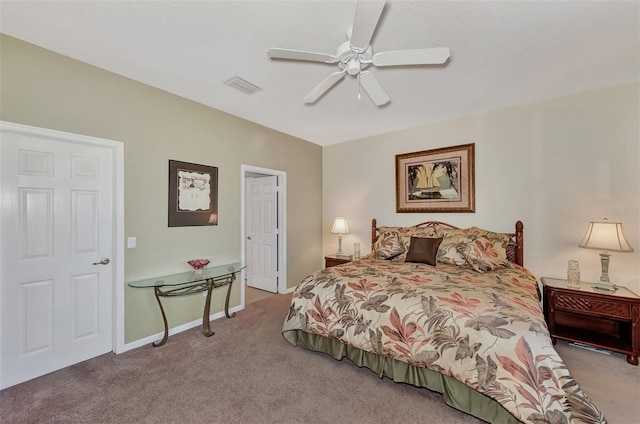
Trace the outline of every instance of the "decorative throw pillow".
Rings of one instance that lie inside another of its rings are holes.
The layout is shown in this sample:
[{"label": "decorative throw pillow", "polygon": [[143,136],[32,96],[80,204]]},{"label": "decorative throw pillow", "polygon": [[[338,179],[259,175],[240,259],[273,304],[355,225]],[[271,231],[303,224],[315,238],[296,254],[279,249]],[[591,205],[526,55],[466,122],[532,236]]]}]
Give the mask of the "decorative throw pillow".
[{"label": "decorative throw pillow", "polygon": [[442,238],[431,238],[411,237],[410,242],[410,246],[405,259],[405,262],[425,263],[429,265],[435,266],[438,248],[443,240]]},{"label": "decorative throw pillow", "polygon": [[402,244],[398,233],[394,232],[385,232],[381,234],[376,242],[375,251],[376,249],[376,256],[380,259],[391,259],[405,252],[405,250]]},{"label": "decorative throw pillow", "polygon": [[392,259],[397,260],[404,260],[410,246],[410,241],[411,237],[434,238],[439,238],[443,236],[441,232],[449,227],[437,224],[426,227],[410,226],[412,227],[379,227],[379,237],[373,247],[373,252],[377,258],[381,258],[378,252],[379,240],[386,238],[388,234],[393,233],[397,235],[403,247],[403,252]]},{"label": "decorative throw pillow", "polygon": [[404,248],[404,252],[399,256],[402,260],[406,256],[406,252],[409,250],[411,237],[435,238],[442,237],[438,233],[436,228],[430,227],[422,227],[413,226],[409,227],[386,227],[390,230],[396,231]]},{"label": "decorative throw pillow", "polygon": [[467,264],[466,260],[458,251],[457,247],[462,246],[472,241],[475,237],[465,229],[446,229],[442,231],[443,235],[443,240],[439,247],[437,254],[437,262],[442,264],[457,265],[459,266]]},{"label": "decorative throw pillow", "polygon": [[412,235],[416,237],[427,238],[438,238],[442,236],[439,234],[438,227],[434,227],[432,226],[430,227],[414,227],[413,226],[414,230]]},{"label": "decorative throw pillow", "polygon": [[465,229],[442,229],[443,240],[438,251],[437,261],[444,264],[459,265],[464,265],[468,263],[466,259],[458,252],[458,247],[463,247],[467,244],[475,240],[479,237],[483,237],[490,241],[496,249],[504,250],[504,255],[506,259],[506,248],[510,240],[509,236],[481,229],[477,227],[472,227]]},{"label": "decorative throw pillow", "polygon": [[405,232],[400,232],[401,240],[406,252],[408,252],[410,245],[411,239],[412,237],[431,238],[436,238],[441,237],[434,228],[430,227],[417,227],[404,227]]},{"label": "decorative throw pillow", "polygon": [[477,238],[473,241],[463,245],[459,245],[457,249],[459,254],[464,257],[471,267],[476,271],[482,273],[502,268],[509,266],[506,250],[503,246],[501,242],[494,242],[483,236]]},{"label": "decorative throw pillow", "polygon": [[408,250],[409,246],[410,238],[414,233],[415,227],[389,227],[389,230],[394,231],[398,236],[398,238],[403,247],[403,251],[401,255],[403,258]]}]

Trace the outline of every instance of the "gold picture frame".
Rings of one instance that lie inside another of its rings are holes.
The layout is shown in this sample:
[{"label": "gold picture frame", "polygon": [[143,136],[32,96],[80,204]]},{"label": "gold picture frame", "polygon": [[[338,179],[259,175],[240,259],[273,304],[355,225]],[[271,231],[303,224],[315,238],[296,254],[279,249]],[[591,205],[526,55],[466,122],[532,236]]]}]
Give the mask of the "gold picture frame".
[{"label": "gold picture frame", "polygon": [[475,143],[467,144],[417,152],[396,155],[396,213],[443,212],[475,212],[475,172],[474,165]]}]

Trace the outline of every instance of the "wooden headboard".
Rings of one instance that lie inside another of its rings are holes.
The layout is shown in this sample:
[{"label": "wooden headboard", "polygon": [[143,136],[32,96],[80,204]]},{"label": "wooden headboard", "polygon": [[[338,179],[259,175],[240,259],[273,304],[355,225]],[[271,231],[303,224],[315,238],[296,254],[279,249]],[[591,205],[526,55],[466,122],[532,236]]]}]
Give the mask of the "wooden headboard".
[{"label": "wooden headboard", "polygon": [[[523,224],[520,220],[515,223],[515,233],[501,233],[510,237],[512,241],[507,248],[507,257],[510,262],[515,263],[524,267],[524,243]],[[415,227],[429,227],[444,226],[453,229],[460,229],[449,224],[437,221],[428,221],[415,225]],[[372,250],[374,244],[377,240],[379,235],[379,230],[376,219],[374,217],[371,224],[371,236]]]}]

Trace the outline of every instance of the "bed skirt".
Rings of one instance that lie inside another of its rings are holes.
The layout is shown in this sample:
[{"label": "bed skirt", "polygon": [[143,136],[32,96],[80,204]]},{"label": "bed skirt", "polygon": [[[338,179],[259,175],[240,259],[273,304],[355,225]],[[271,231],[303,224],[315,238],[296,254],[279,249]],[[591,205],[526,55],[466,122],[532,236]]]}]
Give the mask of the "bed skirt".
[{"label": "bed skirt", "polygon": [[290,330],[285,333],[286,339],[308,350],[326,353],[335,359],[340,360],[345,357],[360,367],[365,367],[375,372],[380,378],[387,377],[397,382],[407,383],[417,387],[425,388],[442,394],[446,404],[454,408],[474,416],[489,423],[502,424],[521,423],[497,402],[465,385],[452,377],[447,376],[425,368],[418,367],[390,358],[385,357],[350,346],[344,344],[336,340],[298,330]]}]

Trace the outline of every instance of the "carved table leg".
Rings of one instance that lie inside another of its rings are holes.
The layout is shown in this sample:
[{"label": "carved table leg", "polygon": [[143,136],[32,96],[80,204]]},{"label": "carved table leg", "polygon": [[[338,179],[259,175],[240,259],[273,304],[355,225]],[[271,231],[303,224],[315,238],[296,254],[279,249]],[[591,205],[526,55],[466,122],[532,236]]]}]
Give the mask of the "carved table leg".
[{"label": "carved table leg", "polygon": [[226,296],[225,305],[225,314],[227,318],[232,318],[236,316],[236,312],[233,312],[230,316],[229,311],[229,302],[232,285],[236,277],[233,273],[230,278],[230,282],[229,282]]},{"label": "carved table leg", "polygon": [[210,327],[210,304],[213,287],[213,281],[209,281],[207,288],[207,294],[204,308],[202,325],[203,333],[207,338],[215,334]]},{"label": "carved table leg", "polygon": [[160,300],[160,295],[161,291],[158,287],[154,287],[154,293],[157,301],[160,308],[163,320],[164,326],[164,336],[160,341],[152,343],[152,346],[157,347],[161,346],[165,344],[168,338],[168,324],[165,312],[163,308],[162,304]]}]

